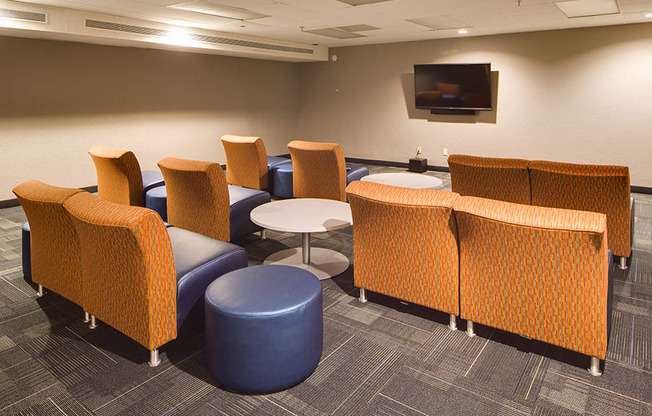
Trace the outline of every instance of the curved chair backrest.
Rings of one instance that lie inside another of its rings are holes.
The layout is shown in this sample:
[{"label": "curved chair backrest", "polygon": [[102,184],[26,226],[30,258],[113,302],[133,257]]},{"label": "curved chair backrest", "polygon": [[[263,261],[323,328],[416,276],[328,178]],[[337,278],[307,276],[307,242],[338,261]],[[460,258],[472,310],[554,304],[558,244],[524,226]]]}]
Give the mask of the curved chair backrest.
[{"label": "curved chair backrest", "polygon": [[630,181],[628,168],[624,166],[596,165],[589,165],[543,161],[530,161],[529,166],[532,197],[532,205],[606,213],[609,242],[609,249],[617,256],[629,257],[631,253]]},{"label": "curved chair backrest", "polygon": [[354,181],[346,188],[353,218],[354,262],[354,281],[356,286],[459,316],[459,254],[457,240],[457,229],[452,207],[459,194],[445,191],[403,188],[362,181]]},{"label": "curved chair backrest", "polygon": [[459,232],[461,313],[462,318],[556,345],[604,360],[607,344],[608,271],[607,228],[605,215],[591,212],[523,205],[475,197],[461,197],[453,204]]},{"label": "curved chair backrest", "polygon": [[142,175],[139,164],[133,152],[128,151],[97,146],[91,149],[89,153],[92,158],[96,168],[98,187],[98,195],[101,199],[121,204],[139,206],[144,206],[144,199]]},{"label": "curved chair backrest", "polygon": [[458,193],[462,196],[473,196],[523,204],[530,204],[530,183],[527,160],[517,159],[483,157],[455,154],[449,156],[448,161],[450,171],[452,191]]},{"label": "curved chair backrest", "polygon": [[83,279],[84,306],[86,311],[151,350],[176,337],[177,326],[176,317],[176,280],[174,260],[171,243],[164,224],[158,214],[152,210],[104,201],[88,193],[82,193],[69,199],[63,204],[77,230],[81,244]]},{"label": "curved chair backrest", "polygon": [[167,208],[168,222],[176,227],[199,233],[215,239],[228,242],[230,238],[230,199],[225,176],[219,164],[211,162],[195,161],[168,157],[159,161],[158,165],[162,172],[165,180],[167,191]]},{"label": "curved chair backrest", "polygon": [[268,188],[268,171],[266,150],[263,142],[260,137],[250,137],[231,135],[225,135],[220,138],[225,149],[226,161],[226,177],[227,183],[260,190]]},{"label": "curved chair backrest", "polygon": [[293,166],[293,193],[296,198],[320,198],[346,201],[346,166],[343,151],[340,145],[335,143],[328,143],[312,142],[295,140],[288,144]]},{"label": "curved chair backrest", "polygon": [[63,206],[64,202],[74,195],[81,193],[89,194],[79,189],[64,188],[51,186],[35,180],[29,180],[18,185],[13,190],[21,204],[30,226],[32,280],[37,283],[77,304],[82,306],[82,271],[79,239],[74,227]]}]

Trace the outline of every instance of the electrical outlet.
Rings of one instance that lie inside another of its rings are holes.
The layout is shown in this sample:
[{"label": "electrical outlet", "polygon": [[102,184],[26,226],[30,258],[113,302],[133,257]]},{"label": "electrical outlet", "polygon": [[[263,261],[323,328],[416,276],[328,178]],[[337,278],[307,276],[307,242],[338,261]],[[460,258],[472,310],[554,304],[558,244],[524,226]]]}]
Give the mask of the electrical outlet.
[{"label": "electrical outlet", "polygon": [[447,148],[443,148],[443,156],[447,156],[449,155],[448,150]]},{"label": "electrical outlet", "polygon": [[421,146],[417,146],[416,149],[417,149],[417,153],[418,155],[421,154]]}]

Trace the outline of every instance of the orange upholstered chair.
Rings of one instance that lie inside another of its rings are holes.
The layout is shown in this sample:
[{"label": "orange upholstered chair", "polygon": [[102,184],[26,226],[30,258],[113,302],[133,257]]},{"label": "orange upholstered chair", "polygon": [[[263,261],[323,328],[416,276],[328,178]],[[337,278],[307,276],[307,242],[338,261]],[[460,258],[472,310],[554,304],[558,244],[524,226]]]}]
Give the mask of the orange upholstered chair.
[{"label": "orange upholstered chair", "polygon": [[605,214],[607,218],[607,225],[609,240],[609,248],[615,255],[620,256],[620,268],[626,268],[626,260],[631,254],[633,202],[630,197],[630,180],[628,167],[622,166],[596,165],[589,165],[553,162],[547,161],[531,161],[528,166],[530,175],[532,198],[532,205],[597,212]]},{"label": "orange upholstered chair", "polygon": [[530,183],[527,160],[513,159],[493,158],[455,154],[449,156],[448,163],[450,171],[452,191],[464,196],[474,196],[523,204],[530,204]]},{"label": "orange upholstered chair", "polygon": [[346,194],[345,189],[347,180],[345,159],[341,145],[334,143],[325,143],[294,140],[288,144],[293,166],[293,195],[297,198],[320,198],[346,201]]},{"label": "orange upholstered chair", "polygon": [[120,331],[152,351],[156,351],[158,347],[175,338],[177,334],[175,265],[170,240],[164,224],[159,216],[152,210],[104,201],[87,192],[68,199],[64,205],[79,235],[83,271],[82,288],[85,308],[88,313]]},{"label": "orange upholstered chair", "polygon": [[473,336],[473,321],[592,356],[590,372],[599,375],[599,360],[605,358],[609,323],[609,257],[607,243],[607,220],[605,214],[524,205],[473,197],[460,197],[454,205],[459,237],[460,257],[461,318],[469,320],[467,331]]},{"label": "orange upholstered chair", "polygon": [[98,185],[98,196],[102,199],[113,202],[127,205],[140,206],[145,206],[145,192],[153,187],[164,185],[160,172],[152,171],[141,171],[140,166],[133,152],[124,150],[105,148],[107,147],[98,146],[91,149],[89,153],[94,163],[96,169]]},{"label": "orange upholstered chair", "polygon": [[237,185],[261,190],[268,188],[269,183],[268,178],[268,165],[266,151],[263,141],[260,137],[250,137],[231,135],[223,135],[221,139],[225,152],[226,158],[226,179],[228,184]]},{"label": "orange upholstered chair", "polygon": [[218,163],[188,160],[169,157],[158,162],[159,167],[163,173],[167,190],[167,220],[172,225],[223,241],[230,241],[230,199],[226,179],[223,171]]},{"label": "orange upholstered chair", "polygon": [[29,223],[31,230],[30,236],[32,280],[39,285],[39,295],[43,295],[43,287],[48,289],[79,305],[83,306],[80,247],[78,237],[74,227],[63,206],[64,202],[76,194],[88,192],[77,189],[54,187],[35,180],[29,180],[18,185],[13,190],[21,204]]},{"label": "orange upholstered chair", "polygon": [[346,187],[353,218],[354,262],[354,285],[361,288],[360,301],[365,302],[365,289],[442,311],[450,314],[450,328],[456,329],[455,316],[460,314],[459,295],[459,255],[457,241],[457,229],[452,207],[459,194],[444,191],[402,188],[362,181],[354,181]]}]

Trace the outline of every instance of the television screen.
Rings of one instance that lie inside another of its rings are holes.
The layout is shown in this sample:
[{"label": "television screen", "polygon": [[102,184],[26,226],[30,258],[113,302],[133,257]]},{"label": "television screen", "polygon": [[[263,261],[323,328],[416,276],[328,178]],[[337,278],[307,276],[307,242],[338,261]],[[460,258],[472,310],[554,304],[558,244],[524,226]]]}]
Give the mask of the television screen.
[{"label": "television screen", "polygon": [[415,83],[415,98],[416,108],[436,110],[492,110],[491,87],[491,68],[490,63],[480,63],[478,64],[434,64],[414,65]]}]

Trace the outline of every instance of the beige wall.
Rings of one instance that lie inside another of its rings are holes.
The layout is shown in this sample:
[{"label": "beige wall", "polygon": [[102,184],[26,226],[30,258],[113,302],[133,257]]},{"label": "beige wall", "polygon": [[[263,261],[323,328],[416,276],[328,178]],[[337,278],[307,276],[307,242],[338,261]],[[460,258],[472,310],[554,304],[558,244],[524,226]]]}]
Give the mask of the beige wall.
[{"label": "beige wall", "polygon": [[[341,142],[346,156],[405,162],[414,155],[418,144],[431,165],[446,166],[446,158],[442,156],[444,146],[452,153],[553,160],[580,163],[629,165],[632,185],[652,187],[652,24],[634,25],[391,44],[330,49],[339,58],[334,62],[300,64],[300,101],[297,133],[299,138]],[[492,112],[478,112],[478,116],[437,116],[414,108],[413,65],[427,63],[465,63],[470,62],[491,62],[497,104]]]},{"label": "beige wall", "polygon": [[143,169],[157,169],[156,162],[166,155],[225,163],[223,149],[218,137],[226,133],[263,136],[269,154],[287,153],[286,144],[296,136],[298,105],[298,65],[290,63],[154,50],[105,46],[66,42],[0,37],[0,196],[0,200],[15,198],[10,189],[26,179],[38,179],[57,186],[83,187],[96,184],[95,170],[87,150],[96,145],[134,150]]}]

